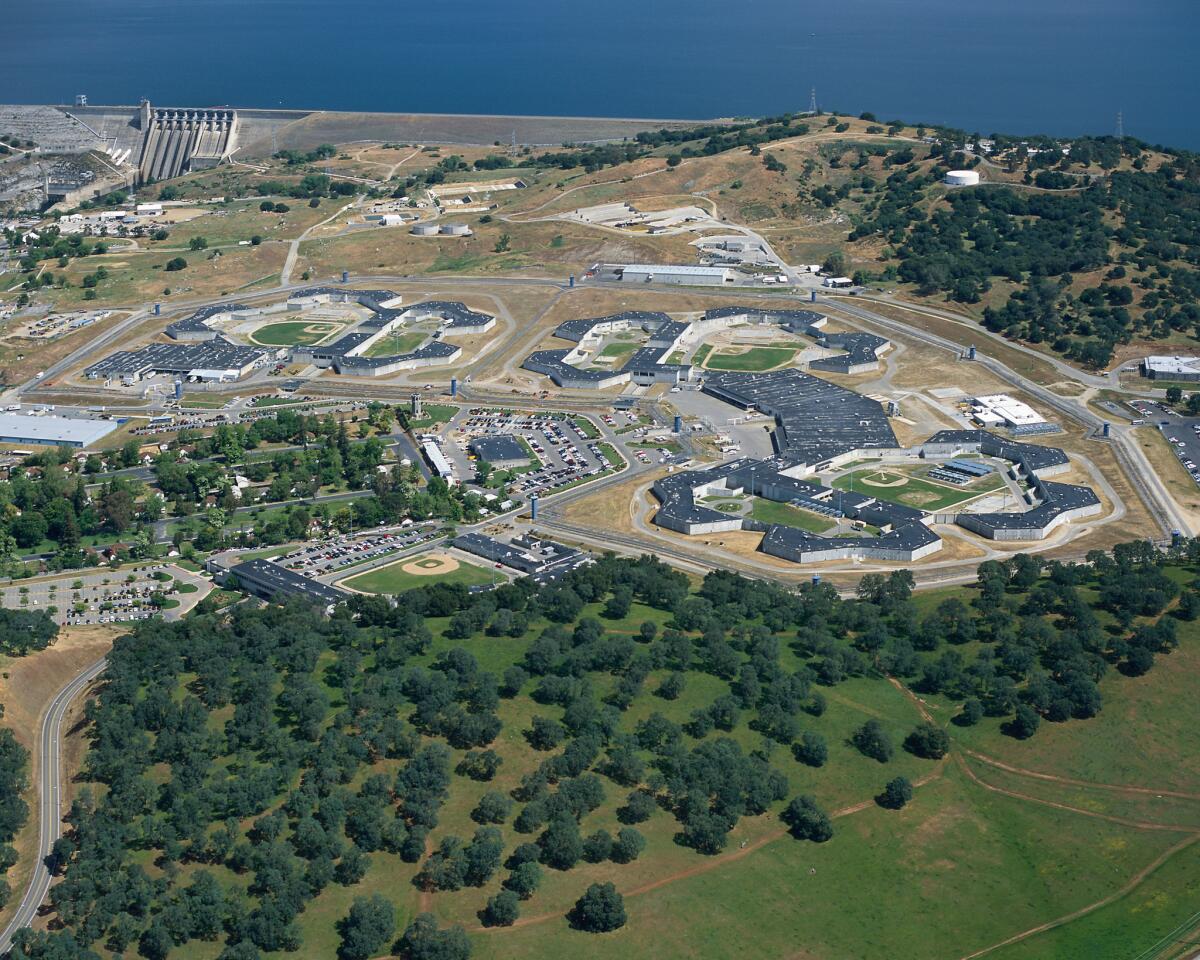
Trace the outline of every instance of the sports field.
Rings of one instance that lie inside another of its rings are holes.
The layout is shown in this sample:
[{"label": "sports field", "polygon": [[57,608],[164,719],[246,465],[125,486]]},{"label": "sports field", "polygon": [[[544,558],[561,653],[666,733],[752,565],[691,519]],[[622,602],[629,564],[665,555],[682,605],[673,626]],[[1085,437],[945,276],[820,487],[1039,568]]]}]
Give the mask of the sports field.
[{"label": "sports field", "polygon": [[285,321],[266,325],[254,332],[249,339],[260,345],[275,346],[308,345],[316,344],[342,329],[345,325],[331,322]]},{"label": "sports field", "polygon": [[743,351],[723,350],[708,356],[705,365],[706,369],[742,372],[763,372],[783,365],[791,361],[798,351],[790,347],[778,347],[756,346]]},{"label": "sports field", "polygon": [[832,485],[837,489],[852,489],[857,492],[873,496],[880,500],[901,504],[932,512],[945,509],[979,496],[982,490],[957,488],[910,476],[900,472],[869,468],[850,473],[835,480]]},{"label": "sports field", "polygon": [[492,583],[498,575],[481,567],[460,561],[444,553],[432,552],[410,557],[342,581],[341,585],[363,593],[392,594],[431,584],[433,577],[440,583],[453,583],[472,586]]}]

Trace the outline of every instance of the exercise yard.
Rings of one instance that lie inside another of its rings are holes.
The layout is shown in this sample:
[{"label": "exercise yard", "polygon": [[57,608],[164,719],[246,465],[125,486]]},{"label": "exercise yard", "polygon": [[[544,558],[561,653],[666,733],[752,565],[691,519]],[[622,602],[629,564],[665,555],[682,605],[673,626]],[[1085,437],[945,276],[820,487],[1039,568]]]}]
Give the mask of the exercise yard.
[{"label": "exercise yard", "polygon": [[[870,468],[856,471],[836,479],[832,485],[835,489],[850,490],[875,497],[880,500],[896,503],[932,512],[945,509],[975,498],[986,490],[978,488],[956,488],[911,476],[899,471],[874,469]],[[994,489],[994,483],[987,489]]]},{"label": "exercise yard", "polygon": [[284,321],[265,325],[249,336],[253,343],[266,346],[280,346],[311,345],[319,343],[333,334],[342,330],[345,325],[331,322]]},{"label": "exercise yard", "polygon": [[462,584],[466,586],[486,585],[503,579],[502,574],[457,559],[443,552],[429,552],[406,558],[368,572],[359,574],[342,581],[339,585],[362,593],[393,594],[428,585],[432,582]]},{"label": "exercise yard", "polygon": [[706,369],[739,372],[763,372],[777,368],[791,361],[798,351],[795,347],[783,347],[754,346],[742,351],[722,350],[708,356],[704,365]]},{"label": "exercise yard", "polygon": [[397,356],[412,352],[421,346],[429,338],[426,333],[419,331],[407,331],[398,333],[390,333],[382,338],[366,350],[364,355],[368,357],[391,356]]},{"label": "exercise yard", "polygon": [[755,498],[749,515],[754,519],[771,524],[777,524],[800,529],[817,534],[824,533],[838,525],[836,520],[788,504]]}]

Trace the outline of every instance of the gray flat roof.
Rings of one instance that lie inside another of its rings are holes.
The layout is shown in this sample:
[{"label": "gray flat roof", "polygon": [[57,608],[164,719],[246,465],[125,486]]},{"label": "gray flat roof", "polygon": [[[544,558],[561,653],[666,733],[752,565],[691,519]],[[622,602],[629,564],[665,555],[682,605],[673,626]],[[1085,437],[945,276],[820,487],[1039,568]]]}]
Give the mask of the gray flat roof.
[{"label": "gray flat roof", "polygon": [[297,595],[326,605],[335,604],[347,599],[349,595],[343,591],[284,568],[265,559],[259,558],[241,562],[231,568],[231,572],[244,582],[258,587],[272,594]]},{"label": "gray flat roof", "polygon": [[469,442],[470,449],[482,460],[491,463],[501,463],[517,461],[530,461],[530,454],[516,438],[510,435],[502,434],[477,438]]},{"label": "gray flat roof", "polygon": [[0,413],[0,442],[26,442],[45,445],[62,443],[74,445],[91,446],[118,428],[119,424],[115,421],[47,416],[31,416],[9,413]]}]

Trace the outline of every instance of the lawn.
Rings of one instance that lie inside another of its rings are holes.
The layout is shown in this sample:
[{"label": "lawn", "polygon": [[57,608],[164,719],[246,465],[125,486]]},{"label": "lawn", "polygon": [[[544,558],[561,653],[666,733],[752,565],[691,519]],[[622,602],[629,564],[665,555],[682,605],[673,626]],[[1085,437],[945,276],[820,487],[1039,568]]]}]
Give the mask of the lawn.
[{"label": "lawn", "polygon": [[454,405],[444,404],[423,404],[423,415],[419,418],[410,418],[409,427],[415,429],[425,429],[436,424],[446,423],[458,413],[460,408]]},{"label": "lawn", "polygon": [[980,491],[948,487],[893,471],[869,468],[856,471],[838,478],[833,483],[833,487],[873,496],[877,499],[913,507],[932,512],[945,509],[979,496]]},{"label": "lawn", "polygon": [[637,344],[616,342],[608,344],[596,354],[595,359],[597,365],[606,368],[618,369],[624,365],[637,349]]},{"label": "lawn", "polygon": [[572,422],[581,429],[586,439],[596,439],[601,435],[596,426],[588,418],[580,416],[572,417]]},{"label": "lawn", "polygon": [[819,534],[836,527],[836,521],[806,510],[800,509],[788,504],[756,498],[753,502],[750,515],[753,519],[768,523],[793,527]]},{"label": "lawn", "polygon": [[343,328],[342,324],[326,322],[286,321],[266,325],[255,331],[251,337],[252,341],[261,345],[276,346],[307,345],[316,344]]},{"label": "lawn", "polygon": [[462,561],[455,570],[428,575],[404,571],[403,567],[421,559],[409,557],[396,562],[342,581],[341,585],[365,593],[393,594],[428,585],[434,582],[461,584],[467,586],[486,585],[495,582],[497,574],[480,567]]},{"label": "lawn", "polygon": [[418,331],[409,331],[385,336],[366,351],[364,355],[368,357],[396,356],[412,352],[422,345],[429,338],[426,333]]},{"label": "lawn", "polygon": [[707,369],[714,370],[749,372],[761,372],[773,369],[791,361],[798,351],[794,348],[786,347],[773,347],[757,346],[741,352],[721,351],[709,356],[706,365]]}]

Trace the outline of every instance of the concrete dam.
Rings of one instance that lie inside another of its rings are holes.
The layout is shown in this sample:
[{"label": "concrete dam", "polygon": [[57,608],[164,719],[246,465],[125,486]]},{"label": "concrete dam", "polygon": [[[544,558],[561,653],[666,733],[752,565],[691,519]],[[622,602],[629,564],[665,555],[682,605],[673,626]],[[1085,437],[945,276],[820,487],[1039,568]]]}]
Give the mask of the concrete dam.
[{"label": "concrete dam", "polygon": [[139,180],[144,181],[170,179],[185,172],[214,167],[231,155],[236,145],[238,115],[233,109],[193,109],[153,108],[147,101],[140,106],[139,118],[143,136],[139,166]]}]

